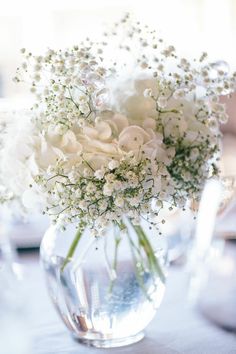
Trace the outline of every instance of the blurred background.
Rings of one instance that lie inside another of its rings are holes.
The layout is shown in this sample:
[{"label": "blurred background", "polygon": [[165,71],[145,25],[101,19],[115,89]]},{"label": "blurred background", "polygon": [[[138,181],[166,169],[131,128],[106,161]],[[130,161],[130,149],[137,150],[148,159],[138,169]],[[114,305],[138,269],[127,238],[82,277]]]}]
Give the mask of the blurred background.
[{"label": "blurred background", "polygon": [[39,1],[33,0],[1,0],[0,21],[0,96],[10,98],[22,96],[26,93],[22,88],[14,84],[12,80],[17,66],[21,61],[19,49],[25,47],[35,53],[43,52],[48,47],[65,47],[75,44],[83,38],[89,36],[98,37],[104,28],[105,24],[111,24],[118,19],[127,11],[157,30],[169,43],[174,45],[182,55],[193,57],[195,55],[199,56],[202,51],[207,51],[211,61],[224,60],[229,63],[232,69],[236,69],[236,48],[235,44],[236,30],[236,0],[148,0],[144,1],[130,0],[85,0],[43,0]]}]

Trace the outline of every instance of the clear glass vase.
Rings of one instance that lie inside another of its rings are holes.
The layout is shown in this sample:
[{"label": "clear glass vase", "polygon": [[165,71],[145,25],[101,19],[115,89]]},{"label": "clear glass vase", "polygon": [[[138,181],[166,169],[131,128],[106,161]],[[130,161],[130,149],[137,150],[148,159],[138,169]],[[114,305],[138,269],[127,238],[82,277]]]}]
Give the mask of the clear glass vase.
[{"label": "clear glass vase", "polygon": [[190,254],[188,267],[190,275],[189,290],[189,297],[191,301],[200,312],[210,320],[216,324],[230,331],[236,331],[236,217],[236,176],[233,175],[229,176],[225,176],[222,181],[209,181],[206,185],[203,192],[198,214],[195,236],[192,251]]},{"label": "clear glass vase", "polygon": [[145,232],[148,226],[134,226],[128,219],[124,219],[123,230],[113,224],[108,227],[104,235],[97,238],[91,235],[91,229],[85,229],[78,241],[78,232],[75,225],[69,225],[64,233],[56,226],[51,226],[46,233],[41,245],[41,258],[45,271],[50,296],[61,318],[67,327],[80,342],[97,347],[105,347],[109,348],[131,344],[141,340],[144,335],[143,331],[155,315],[164,295],[167,260],[165,242],[163,237],[153,230]]}]

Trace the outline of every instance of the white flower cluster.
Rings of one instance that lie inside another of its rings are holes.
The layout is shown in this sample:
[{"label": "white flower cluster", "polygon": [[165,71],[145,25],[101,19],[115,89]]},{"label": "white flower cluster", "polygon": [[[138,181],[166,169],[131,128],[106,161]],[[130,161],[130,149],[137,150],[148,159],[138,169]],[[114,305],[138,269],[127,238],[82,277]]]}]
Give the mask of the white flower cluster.
[{"label": "white flower cluster", "polygon": [[[2,160],[4,184],[16,195],[22,195],[24,203],[30,206],[36,201],[45,205],[45,210],[54,220],[66,223],[80,221],[93,228],[99,233],[110,222],[119,223],[124,213],[135,223],[139,223],[140,216],[146,215],[148,219],[157,215],[166,202],[173,206],[184,206],[187,198],[198,198],[206,179],[217,174],[216,158],[219,148],[219,122],[225,122],[227,117],[224,105],[219,102],[219,95],[228,94],[235,89],[235,75],[231,76],[221,70],[212,79],[212,66],[205,62],[206,53],[192,64],[186,59],[178,57],[173,46],[166,46],[161,39],[157,38],[155,32],[142,27],[139,23],[133,24],[127,15],[111,33],[105,34],[107,40],[100,43],[86,42],[67,50],[48,50],[45,56],[35,56],[22,50],[25,60],[15,79],[20,82],[26,77],[31,80],[31,92],[35,94],[36,101],[26,125],[16,132],[9,131],[5,149]],[[122,43],[117,46],[126,62],[124,63],[117,57],[108,63],[106,52],[120,38],[119,31],[123,31]],[[131,63],[135,53],[135,68],[132,75],[127,75],[127,62]],[[20,179],[14,180],[15,176],[13,171],[16,166],[22,166]]]}]

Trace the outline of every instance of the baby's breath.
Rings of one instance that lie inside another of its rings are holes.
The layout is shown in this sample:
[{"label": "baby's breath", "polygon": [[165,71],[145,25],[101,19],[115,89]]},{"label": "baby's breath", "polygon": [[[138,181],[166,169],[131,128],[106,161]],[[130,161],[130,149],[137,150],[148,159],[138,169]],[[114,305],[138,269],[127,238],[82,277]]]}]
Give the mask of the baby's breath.
[{"label": "baby's breath", "polygon": [[[105,34],[105,39],[98,43],[94,43],[89,39],[71,48],[63,50],[49,49],[43,56],[34,56],[23,48],[24,61],[15,78],[16,82],[25,81],[30,82],[30,89],[36,101],[31,113],[30,121],[32,137],[22,158],[22,162],[31,157],[31,162],[25,172],[32,177],[32,189],[36,188],[38,195],[44,196],[44,208],[54,222],[60,221],[65,225],[72,222],[81,222],[100,232],[111,222],[122,223],[122,217],[125,213],[136,224],[144,214],[149,221],[156,217],[156,225],[165,221],[157,218],[160,211],[167,202],[170,208],[183,207],[189,198],[198,199],[206,179],[218,174],[217,159],[219,152],[219,124],[228,120],[224,105],[217,100],[220,94],[228,94],[235,89],[235,75],[231,75],[206,62],[207,54],[203,53],[198,60],[191,61],[177,55],[176,49],[159,38],[155,32],[139,23],[133,23],[128,14],[110,31]],[[5,179],[7,185],[10,180],[6,174]],[[114,57],[110,58],[110,52],[114,52]],[[212,74],[213,68],[217,75]]]}]

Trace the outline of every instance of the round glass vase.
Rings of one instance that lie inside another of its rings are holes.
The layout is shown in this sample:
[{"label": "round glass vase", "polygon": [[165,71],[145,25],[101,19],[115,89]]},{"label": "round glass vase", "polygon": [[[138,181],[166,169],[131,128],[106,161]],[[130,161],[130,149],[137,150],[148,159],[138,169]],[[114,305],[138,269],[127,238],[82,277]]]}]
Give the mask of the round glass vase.
[{"label": "round glass vase", "polygon": [[85,228],[83,232],[78,230],[75,225],[68,226],[65,231],[61,231],[57,225],[51,226],[46,233],[41,244],[41,258],[45,272],[50,296],[61,318],[74,337],[84,344],[107,348],[122,346],[134,343],[142,339],[144,335],[143,331],[153,318],[162,301],[165,289],[166,267],[167,262],[165,242],[163,236],[159,236],[157,231],[149,230],[148,225],[140,226],[134,225],[125,217],[121,227],[111,223],[102,236],[93,237],[89,228]]}]

